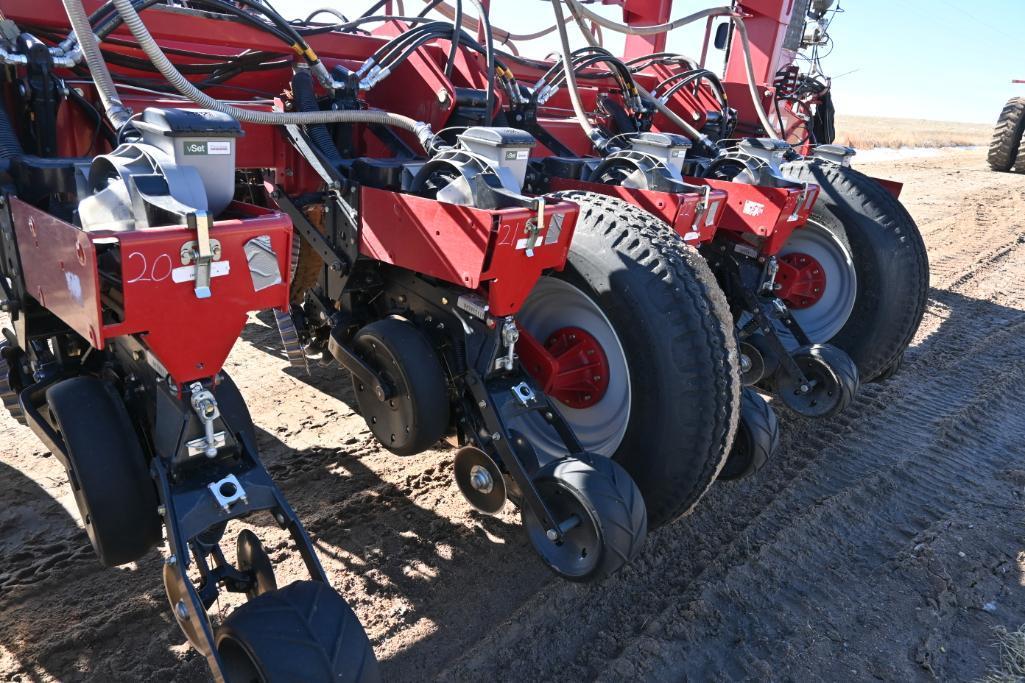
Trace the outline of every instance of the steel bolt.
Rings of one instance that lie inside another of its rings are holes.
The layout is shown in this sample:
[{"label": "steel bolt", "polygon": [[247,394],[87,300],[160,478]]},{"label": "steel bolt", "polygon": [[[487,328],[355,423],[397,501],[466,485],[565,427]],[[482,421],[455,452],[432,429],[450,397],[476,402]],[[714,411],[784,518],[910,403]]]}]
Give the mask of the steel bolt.
[{"label": "steel bolt", "polygon": [[500,433],[496,432],[491,435],[491,439],[496,442],[501,440],[502,436]]},{"label": "steel bolt", "polygon": [[488,403],[484,400],[482,400],[478,402],[478,406],[482,409],[486,408],[487,404]]},{"label": "steel bolt", "polygon": [[284,516],[281,512],[277,512],[273,515],[275,519],[282,528],[287,524]]},{"label": "steel bolt", "polygon": [[545,532],[547,537],[550,541],[554,542],[558,540],[558,532],[554,529],[550,529]]},{"label": "steel bolt", "polygon": [[188,620],[190,616],[186,606],[184,600],[180,600],[176,606],[176,614],[180,620]]},{"label": "steel bolt", "polygon": [[[162,517],[166,515],[166,508],[165,506],[161,504],[162,505],[158,505],[157,509],[158,515]],[[172,555],[171,560],[175,559]]]}]

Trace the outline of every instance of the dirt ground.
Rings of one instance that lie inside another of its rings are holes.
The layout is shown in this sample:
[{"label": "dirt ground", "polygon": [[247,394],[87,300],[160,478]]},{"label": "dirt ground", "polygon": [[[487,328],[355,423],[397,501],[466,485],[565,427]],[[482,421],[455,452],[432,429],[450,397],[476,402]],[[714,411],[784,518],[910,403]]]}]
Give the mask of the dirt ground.
[{"label": "dirt ground", "polygon": [[[902,374],[887,383],[866,386],[848,413],[823,423],[783,417],[784,445],[778,458],[752,481],[714,487],[693,515],[651,535],[640,560],[603,584],[579,586],[554,580],[532,553],[514,513],[492,519],[469,512],[449,474],[450,451],[400,459],[375,446],[353,408],[349,383],[336,368],[314,368],[311,378],[288,371],[269,318],[254,316],[227,367],[250,403],[265,461],[310,530],[332,582],[351,602],[371,636],[386,680],[726,680],[978,680],[1000,666],[996,627],[1014,631],[1025,622],[1025,392],[1025,176],[987,172],[981,152],[957,152],[936,157],[863,165],[863,171],[907,182],[903,199],[923,230],[933,267],[929,307]],[[27,430],[0,415],[0,679],[20,681],[79,680],[206,680],[204,661],[184,644],[165,604],[158,552],[125,569],[101,569],[76,521],[71,493],[59,465]],[[259,528],[277,560],[279,584],[301,575],[300,566],[274,527]]]}]

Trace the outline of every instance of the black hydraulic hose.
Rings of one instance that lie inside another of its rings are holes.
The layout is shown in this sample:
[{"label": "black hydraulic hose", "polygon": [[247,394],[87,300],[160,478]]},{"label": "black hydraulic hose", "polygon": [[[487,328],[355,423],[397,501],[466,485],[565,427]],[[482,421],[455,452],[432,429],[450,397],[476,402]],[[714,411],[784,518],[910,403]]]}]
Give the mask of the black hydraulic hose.
[{"label": "black hydraulic hose", "polygon": [[[308,59],[309,46],[292,25],[264,5],[247,0],[239,0],[239,3],[260,11],[271,23],[262,22],[255,16],[225,0],[193,0],[193,4],[210,8],[235,17],[247,25],[271,34],[302,56]],[[113,11],[102,17],[99,24],[94,24],[95,34],[99,40],[103,40],[123,23],[123,19],[109,1],[89,18],[97,16],[107,6]],[[137,13],[158,4],[167,4],[167,0],[137,0],[132,3]]]},{"label": "black hydraulic hose", "polygon": [[8,116],[4,102],[0,99],[0,158],[9,159],[20,157],[24,155],[24,151]]},{"label": "black hydraulic hose", "polygon": [[[303,112],[319,111],[319,107],[315,96],[312,76],[307,69],[300,69],[294,75],[292,81],[293,96],[296,109]],[[343,159],[326,126],[322,124],[306,125],[306,130],[314,144],[329,163],[336,168],[342,163]]]},{"label": "black hydraulic hose", "polygon": [[432,10],[440,4],[444,0],[433,0],[428,4],[417,14],[417,18],[424,18]]},{"label": "black hydraulic hose", "polygon": [[453,28],[450,49],[444,73],[446,78],[450,80],[454,65],[455,59],[459,45],[463,12],[462,0],[455,0],[455,16],[453,22]]},{"label": "black hydraulic hose", "polygon": [[[388,65],[387,63],[393,60],[393,55],[414,51],[420,44],[441,36],[443,31],[447,35],[452,28],[447,22],[433,21],[432,22],[404,32],[393,38],[375,51],[367,61],[383,67]],[[415,45],[411,50],[405,50],[410,45]]]},{"label": "black hydraulic hose", "polygon": [[379,0],[367,10],[358,18],[362,19],[368,17],[372,15],[383,7],[388,4],[389,0]]},{"label": "black hydraulic hose", "polygon": [[486,103],[485,125],[490,126],[493,120],[493,113],[495,97],[494,87],[496,68],[493,32],[487,10],[479,0],[472,0],[478,11],[480,21],[484,29],[485,41],[487,72]]},{"label": "black hydraulic hose", "polygon": [[718,77],[712,72],[707,70],[701,69],[684,74],[670,77],[658,85],[661,86],[674,80],[678,81],[659,96],[663,98],[670,97],[681,89],[693,83],[703,80],[707,81],[712,87],[721,103],[725,108],[728,104],[726,93]]},{"label": "black hydraulic hose", "polygon": [[[290,47],[294,44],[293,38],[274,26],[261,21],[252,15],[222,0],[194,0],[195,4],[217,9],[226,14],[230,14],[250,26],[271,34]],[[111,33],[123,24],[123,20],[115,10],[112,17],[107,18],[101,26],[97,26],[95,32],[98,39],[103,40]],[[166,0],[144,0],[134,4],[137,12],[141,12],[157,4],[166,4]]]},{"label": "black hydraulic hose", "polygon": [[74,87],[67,89],[69,99],[77,104],[90,115],[94,122],[94,133],[89,147],[85,155],[88,156],[95,150],[99,136],[103,135],[112,148],[116,147],[116,137],[113,131],[109,130],[104,123],[102,114],[82,95]]}]

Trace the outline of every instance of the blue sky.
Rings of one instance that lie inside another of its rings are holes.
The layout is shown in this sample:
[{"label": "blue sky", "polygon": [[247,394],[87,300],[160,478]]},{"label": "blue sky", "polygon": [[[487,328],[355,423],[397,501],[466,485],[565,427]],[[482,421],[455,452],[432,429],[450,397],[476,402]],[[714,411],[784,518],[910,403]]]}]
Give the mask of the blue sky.
[{"label": "blue sky", "polygon": [[[834,77],[834,99],[840,113],[992,123],[1010,95],[1025,95],[1025,85],[1011,85],[1011,78],[1025,79],[1025,0],[840,0],[845,12],[837,16],[830,31],[836,45],[823,63],[824,70]],[[552,11],[548,0],[492,0],[492,22],[514,32],[527,32],[551,25]],[[277,0],[277,9],[293,16],[318,7],[333,6],[351,16],[358,16],[371,2],[333,2],[326,0]],[[670,48],[698,57],[703,28],[681,28],[670,37]],[[552,36],[521,45],[521,53],[538,57],[557,48]],[[726,2],[707,2],[703,0],[676,0],[674,17]],[[424,4],[420,0],[405,0],[407,13],[416,14]],[[618,20],[618,7],[590,6]],[[606,45],[616,52],[622,41],[610,35]]]}]

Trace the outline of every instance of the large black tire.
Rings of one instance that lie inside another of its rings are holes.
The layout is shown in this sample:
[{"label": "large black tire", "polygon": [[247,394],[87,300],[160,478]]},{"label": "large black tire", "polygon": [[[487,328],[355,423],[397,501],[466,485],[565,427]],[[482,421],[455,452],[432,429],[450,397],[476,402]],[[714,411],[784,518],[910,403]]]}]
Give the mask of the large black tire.
[{"label": "large black tire", "polygon": [[261,594],[233,611],[216,631],[216,645],[224,666],[226,683],[248,683],[253,680],[265,683],[300,682],[371,683],[380,680],[378,665],[368,638],[356,615],[341,596],[327,584],[315,581],[298,581],[284,588]]},{"label": "large black tire", "polygon": [[773,457],[780,445],[780,432],[778,420],[772,407],[754,388],[744,387],[740,419],[737,432],[727,460],[718,477],[719,480],[730,481],[746,478],[755,474]]},{"label": "large black tire", "polygon": [[17,389],[12,381],[14,370],[13,365],[9,358],[13,360],[14,351],[8,341],[0,341],[0,400],[2,400],[3,409],[20,424],[25,424],[25,418],[20,406]]},{"label": "large black tire", "polygon": [[580,454],[547,464],[534,476],[534,484],[558,523],[574,515],[582,521],[566,533],[566,542],[559,546],[547,538],[546,530],[526,505],[520,509],[531,542],[547,565],[560,577],[579,582],[598,580],[613,573],[631,561],[639,554],[647,533],[647,518],[644,500],[636,485],[623,468],[607,457],[588,454]]},{"label": "large black tire", "polygon": [[814,159],[806,159],[785,164],[783,170],[791,179],[820,185],[821,194],[812,211],[810,220],[843,237],[850,248],[857,279],[856,297],[851,312],[842,328],[831,339],[811,339],[815,343],[830,343],[846,351],[857,365],[861,381],[873,381],[892,365],[910,344],[924,314],[929,284],[928,254],[916,223],[900,202],[873,179],[853,169]]},{"label": "large black tire", "polygon": [[1021,169],[1025,159],[1018,159],[1022,138],[1025,131],[1025,97],[1012,97],[1005,105],[998,118],[990,145],[988,156],[988,162],[993,171],[1006,172],[1016,166]]},{"label": "large black tire", "polygon": [[427,338],[410,322],[396,318],[385,318],[366,325],[357,332],[353,341],[353,348],[369,365],[386,378],[397,394],[387,401],[380,401],[369,387],[364,387],[354,375],[353,383],[360,409],[371,430],[383,446],[397,455],[412,455],[423,451],[436,443],[443,435],[449,424],[449,403],[445,375],[438,357]]},{"label": "large black tire", "polygon": [[724,461],[735,432],[740,402],[739,364],[733,320],[724,296],[704,259],[658,218],[622,200],[593,193],[574,191],[556,195],[581,206],[566,268],[558,276],[586,293],[599,306],[614,329],[627,359],[632,392],[628,426],[614,457],[633,478],[644,497],[652,529],[690,512],[712,483]]},{"label": "large black tire", "polygon": [[161,521],[157,511],[158,501],[155,486],[148,472],[146,457],[122,399],[110,383],[93,377],[77,377],[58,382],[45,392],[50,413],[67,449],[70,462],[69,477],[78,508],[90,540],[101,563],[107,566],[116,566],[137,560],[161,541]]}]

